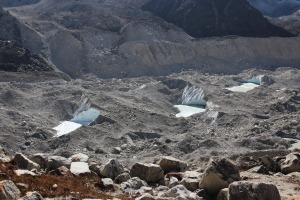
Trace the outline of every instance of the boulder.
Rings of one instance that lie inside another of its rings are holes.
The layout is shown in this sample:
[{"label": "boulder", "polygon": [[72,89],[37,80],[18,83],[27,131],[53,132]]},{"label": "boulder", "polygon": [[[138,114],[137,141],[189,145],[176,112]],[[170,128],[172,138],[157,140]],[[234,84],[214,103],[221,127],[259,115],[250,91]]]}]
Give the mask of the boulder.
[{"label": "boulder", "polygon": [[37,192],[27,192],[25,196],[18,200],[44,200],[44,198]]},{"label": "boulder", "polygon": [[266,167],[265,167],[261,165],[262,166],[259,166],[252,168],[249,170],[247,170],[253,173],[256,173],[270,175],[270,174]]},{"label": "boulder", "polygon": [[205,189],[207,193],[211,196],[216,196],[219,192],[221,189],[226,188],[230,185],[229,184],[235,181],[239,181],[240,180],[240,176],[239,172],[235,166],[235,165],[231,163],[231,162],[224,158],[222,159],[215,160],[215,161],[211,160],[208,165],[200,179],[199,188]]},{"label": "boulder", "polygon": [[50,156],[49,158],[48,156],[47,163],[48,163],[47,166],[48,170],[53,170],[58,168],[62,166],[66,166],[64,167],[70,168],[71,162],[71,161],[64,157],[58,156]]},{"label": "boulder", "polygon": [[225,188],[221,190],[220,191],[217,197],[217,200],[229,200],[229,189],[227,188]]},{"label": "boulder", "polygon": [[229,200],[277,200],[281,200],[280,195],[278,190],[275,185],[271,184],[259,183],[252,183],[244,181],[239,181],[233,183],[229,185]]},{"label": "boulder", "polygon": [[155,164],[135,163],[137,164],[134,164],[130,171],[131,178],[132,177],[138,177],[147,182],[150,182],[155,183],[164,178],[164,173],[160,166]]},{"label": "boulder", "polygon": [[175,187],[173,186],[179,185],[179,182],[177,178],[172,176],[170,178],[166,178],[165,183],[166,186],[170,188]]},{"label": "boulder", "polygon": [[268,156],[263,156],[259,158],[260,163],[267,168],[267,170],[274,172],[280,172],[280,167],[279,163],[278,163],[273,160]]},{"label": "boulder", "polygon": [[102,175],[100,173],[101,165],[97,163],[93,162],[91,163],[89,163],[89,167],[91,171],[95,173],[99,176]]},{"label": "boulder", "polygon": [[75,175],[75,176],[79,176],[90,175],[91,173],[90,169],[89,168],[88,163],[84,162],[72,162],[71,165],[70,169],[71,173]]},{"label": "boulder", "polygon": [[235,162],[238,169],[241,170],[247,170],[254,167],[259,165],[259,163],[251,156],[239,156],[236,160]]},{"label": "boulder", "polygon": [[180,182],[180,184],[184,185],[188,190],[193,191],[195,191],[200,188],[199,187],[200,177],[203,174],[193,171],[187,171],[183,174],[183,178]]},{"label": "boulder", "polygon": [[186,171],[188,169],[188,165],[187,162],[179,160],[175,158],[169,156],[165,156],[161,158],[160,159],[158,163],[158,164],[162,169],[165,173],[168,173],[172,171]]},{"label": "boulder", "polygon": [[21,169],[28,169],[26,170],[38,169],[41,167],[36,163],[27,158],[26,156],[21,153],[17,153],[19,154],[16,154],[12,161],[15,164]]},{"label": "boulder", "polygon": [[182,185],[177,185],[166,192],[161,196],[167,197],[171,197],[177,200],[202,200],[204,199],[198,196],[194,193],[189,191]]},{"label": "boulder", "polygon": [[49,172],[51,175],[62,176],[71,176],[72,174],[70,170],[64,166],[62,166]]},{"label": "boulder", "polygon": [[112,179],[110,178],[102,178],[100,182],[96,184],[96,185],[102,189],[107,190],[114,190],[114,183]]},{"label": "boulder", "polygon": [[18,169],[20,170],[14,170],[14,172],[17,176],[28,175],[34,176],[37,175],[33,172],[28,170],[24,170]]},{"label": "boulder", "polygon": [[8,156],[5,150],[5,149],[0,146],[0,161],[3,162],[9,162],[13,159],[9,156]]},{"label": "boulder", "polygon": [[89,158],[87,155],[80,153],[73,155],[70,157],[69,158],[70,161],[73,162],[87,162]]},{"label": "boulder", "polygon": [[113,179],[117,178],[116,177],[124,172],[124,168],[123,167],[118,161],[114,159],[110,159],[105,165],[100,168],[100,174],[105,177]]},{"label": "boulder", "polygon": [[120,184],[127,181],[131,178],[129,173],[123,173],[119,175],[115,178],[114,182],[118,184]]},{"label": "boulder", "polygon": [[47,159],[45,155],[43,154],[33,154],[35,155],[30,155],[29,158],[30,160],[40,165],[40,168],[45,169],[47,168]]},{"label": "boulder", "polygon": [[134,199],[136,200],[156,200],[156,198],[152,196],[153,195],[146,193],[148,194],[145,194],[137,198]]},{"label": "boulder", "polygon": [[137,177],[134,177],[125,182],[121,183],[121,189],[125,192],[131,193],[132,192],[136,190],[138,190],[144,186],[148,186],[146,182]]},{"label": "boulder", "polygon": [[286,174],[294,172],[300,172],[300,153],[297,153],[295,152],[287,155],[285,160],[284,161],[281,165],[281,169],[282,173]]},{"label": "boulder", "polygon": [[5,180],[0,182],[0,199],[3,200],[16,200],[20,198],[21,191],[20,193],[20,191],[12,181],[8,180]]},{"label": "boulder", "polygon": [[263,85],[272,85],[274,82],[275,81],[268,76],[266,75],[261,75],[256,77],[260,80],[260,84]]}]

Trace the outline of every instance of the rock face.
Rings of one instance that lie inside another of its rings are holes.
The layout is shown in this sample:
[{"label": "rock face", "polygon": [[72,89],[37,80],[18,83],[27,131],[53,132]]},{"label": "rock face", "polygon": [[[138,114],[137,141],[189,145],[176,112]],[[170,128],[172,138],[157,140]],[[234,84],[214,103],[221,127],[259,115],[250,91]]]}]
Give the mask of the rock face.
[{"label": "rock face", "polygon": [[262,183],[258,183],[240,182],[235,182],[229,185],[229,200],[236,200],[240,199],[247,200],[281,200],[280,195],[278,190],[275,185]]},{"label": "rock face", "polygon": [[240,176],[239,172],[236,168],[232,163],[225,159],[219,159],[221,160],[211,161],[209,164],[201,178],[199,185],[200,188],[205,189],[208,194],[212,196],[214,196],[218,194],[221,189],[226,188],[230,185],[229,184],[235,181],[239,181],[240,180]]},{"label": "rock face", "polygon": [[124,172],[124,168],[123,167],[117,160],[113,159],[112,159],[108,161],[105,165],[101,167],[100,172],[101,175],[108,178],[115,179],[116,177]]},{"label": "rock face", "polygon": [[0,199],[3,200],[16,200],[20,198],[21,191],[20,193],[20,191],[12,181],[8,180],[5,180],[0,182]]},{"label": "rock face", "polygon": [[147,182],[151,182],[155,183],[164,178],[164,174],[163,171],[159,165],[151,164],[137,163],[131,168],[130,173],[131,177],[138,177],[141,179],[146,181]]},{"label": "rock face", "polygon": [[188,168],[187,162],[182,161],[175,158],[169,156],[165,156],[160,159],[158,163],[165,173],[168,173],[172,171],[186,171]]},{"label": "rock face", "polygon": [[248,0],[248,1],[252,6],[256,8],[260,11],[265,15],[273,17],[279,17],[292,14],[300,9],[300,2],[297,0]]},{"label": "rock face", "polygon": [[166,20],[184,29],[189,34],[194,37],[209,37],[213,36],[236,35],[254,37],[283,36],[291,36],[293,35],[281,28],[275,26],[268,22],[257,10],[250,6],[246,0],[211,0],[207,1],[189,0],[152,0],[142,7],[145,9],[154,13]]},{"label": "rock face", "polygon": [[292,153],[288,155],[287,155],[285,160],[284,161],[281,165],[281,171],[286,174],[293,172],[300,172],[300,153]]}]

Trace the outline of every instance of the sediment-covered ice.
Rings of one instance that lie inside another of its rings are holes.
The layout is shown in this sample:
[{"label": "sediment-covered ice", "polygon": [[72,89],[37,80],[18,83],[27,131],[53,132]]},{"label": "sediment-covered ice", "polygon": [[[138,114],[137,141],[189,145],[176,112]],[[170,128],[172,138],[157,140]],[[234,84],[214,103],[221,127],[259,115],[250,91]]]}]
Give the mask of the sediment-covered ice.
[{"label": "sediment-covered ice", "polygon": [[68,134],[76,130],[82,126],[82,124],[75,123],[70,121],[65,121],[63,122],[59,125],[53,128],[53,129],[57,131],[56,135],[54,136],[56,137],[60,137],[60,136]]}]

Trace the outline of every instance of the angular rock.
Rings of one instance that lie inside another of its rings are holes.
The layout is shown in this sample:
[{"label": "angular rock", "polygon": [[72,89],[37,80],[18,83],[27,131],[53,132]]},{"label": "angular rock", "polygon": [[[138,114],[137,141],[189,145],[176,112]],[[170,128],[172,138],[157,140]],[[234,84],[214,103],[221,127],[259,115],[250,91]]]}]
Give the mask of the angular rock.
[{"label": "angular rock", "polygon": [[3,162],[9,162],[13,159],[9,156],[8,156],[5,150],[5,149],[0,146],[0,161]]},{"label": "angular rock", "polygon": [[14,170],[14,172],[17,176],[28,175],[34,176],[37,175],[33,172],[28,170],[22,170],[18,169],[20,170]]},{"label": "angular rock", "polygon": [[281,169],[282,173],[286,174],[294,172],[300,172],[300,153],[295,153],[297,152],[293,153],[287,155],[285,160],[284,161],[281,165]]},{"label": "angular rock", "polygon": [[256,166],[260,164],[251,156],[239,156],[236,160],[236,165],[239,170],[247,170]]},{"label": "angular rock", "polygon": [[25,196],[18,200],[44,200],[44,198],[37,192],[27,192]]},{"label": "angular rock", "polygon": [[96,186],[102,188],[100,189],[109,190],[114,190],[114,183],[112,179],[110,178],[102,178],[100,182],[96,184]]},{"label": "angular rock", "polygon": [[260,84],[263,85],[272,85],[274,82],[275,81],[268,76],[266,75],[261,75],[257,77],[260,81]]},{"label": "angular rock", "polygon": [[217,200],[229,200],[229,189],[227,188],[225,188],[221,190],[220,191],[217,197]]},{"label": "angular rock", "polygon": [[170,188],[175,187],[177,185],[179,185],[179,182],[177,178],[172,176],[169,178],[167,179],[169,180],[165,180],[165,185]]},{"label": "angular rock", "polygon": [[45,169],[47,168],[47,159],[45,155],[43,154],[35,154],[30,156],[29,155],[29,159],[36,163],[40,165],[40,168]]},{"label": "angular rock", "polygon": [[249,170],[247,170],[253,173],[256,173],[270,175],[270,174],[266,167],[265,167],[261,165],[262,166],[259,166],[252,168]]},{"label": "angular rock", "polygon": [[70,157],[69,156],[69,160],[71,160],[73,162],[87,162],[89,158],[87,155],[80,153],[73,155]]},{"label": "angular rock", "polygon": [[195,191],[200,188],[199,187],[200,177],[202,174],[197,172],[191,171],[187,171],[183,174],[183,178],[180,183],[180,184],[184,185],[188,190],[193,191]]},{"label": "angular rock", "polygon": [[75,175],[75,176],[79,176],[90,175],[91,173],[90,169],[89,168],[88,163],[84,162],[72,162],[71,165],[70,169],[71,173]]},{"label": "angular rock", "polygon": [[205,189],[207,193],[211,196],[216,196],[219,192],[221,189],[226,188],[230,185],[229,184],[235,181],[239,181],[240,180],[240,176],[239,172],[235,166],[235,165],[228,161],[227,159],[223,158],[224,159],[219,159],[215,161],[210,161],[207,168],[206,169],[201,177],[200,183],[199,184],[199,188]]},{"label": "angular rock", "polygon": [[137,198],[134,199],[136,200],[156,200],[156,198],[152,196],[153,195],[146,193],[148,194],[145,194]]},{"label": "angular rock", "polygon": [[8,180],[5,180],[0,182],[0,199],[3,200],[16,200],[20,198],[21,191],[20,193],[20,191],[12,181]]},{"label": "angular rock", "polygon": [[132,177],[138,177],[141,179],[147,181],[145,182],[150,182],[155,183],[164,178],[164,173],[160,166],[155,164],[147,164],[141,163],[137,163],[135,164],[134,164],[130,171],[131,178]]},{"label": "angular rock", "polygon": [[71,162],[71,161],[64,157],[58,156],[50,156],[49,158],[48,156],[47,163],[48,163],[47,166],[48,170],[51,170],[56,169],[62,166],[64,166],[68,168],[70,168]]},{"label": "angular rock", "polygon": [[148,186],[146,182],[137,177],[134,177],[125,182],[121,183],[121,189],[125,192],[131,193],[132,192],[136,190],[138,190],[144,186]]},{"label": "angular rock", "polygon": [[204,199],[198,196],[194,193],[189,191],[182,185],[177,185],[169,190],[162,195],[165,197],[172,197],[179,200],[202,200]]},{"label": "angular rock", "polygon": [[270,156],[263,156],[259,158],[260,163],[264,166],[270,171],[275,172],[280,172],[280,165],[269,157]]},{"label": "angular rock", "polygon": [[62,166],[49,172],[51,175],[62,176],[71,176],[72,174],[70,170],[64,166]]},{"label": "angular rock", "polygon": [[95,173],[99,176],[102,175],[100,173],[101,165],[97,163],[93,162],[89,164],[89,167],[91,171]]},{"label": "angular rock", "polygon": [[118,184],[120,184],[127,181],[131,178],[129,173],[123,173],[119,175],[115,178],[114,182]]},{"label": "angular rock", "polygon": [[105,165],[101,167],[100,172],[101,175],[108,178],[115,179],[116,177],[124,172],[124,168],[123,167],[118,161],[114,159],[110,159]]},{"label": "angular rock", "polygon": [[21,169],[25,169],[30,170],[34,169],[38,169],[41,167],[38,164],[30,160],[24,155],[20,153],[16,154],[12,161],[14,163]]},{"label": "angular rock", "polygon": [[229,185],[229,200],[240,200],[238,199],[245,200],[281,200],[280,195],[278,190],[275,185],[271,184],[259,183],[253,183],[242,181],[238,181],[240,182],[235,182]]},{"label": "angular rock", "polygon": [[188,165],[187,162],[183,161],[180,160],[169,156],[165,156],[159,159],[158,165],[162,168],[165,173],[168,173],[172,171],[186,171],[188,169]]}]

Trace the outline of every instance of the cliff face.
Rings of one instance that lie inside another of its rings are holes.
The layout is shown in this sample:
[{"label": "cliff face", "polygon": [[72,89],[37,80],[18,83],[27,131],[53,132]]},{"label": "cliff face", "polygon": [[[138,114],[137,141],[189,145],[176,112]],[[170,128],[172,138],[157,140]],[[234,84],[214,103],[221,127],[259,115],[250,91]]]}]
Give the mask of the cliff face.
[{"label": "cliff face", "polygon": [[34,4],[39,2],[42,0],[1,0],[0,2],[0,6],[3,7],[12,7],[26,5]]},{"label": "cliff face", "polygon": [[190,35],[194,37],[208,37],[215,36],[234,35],[254,37],[284,36],[282,37],[292,36],[292,34],[281,28],[275,26],[268,22],[268,20],[264,18],[260,12],[251,6],[249,4],[246,0],[205,0],[201,1],[197,0],[151,0],[142,7],[142,8],[153,13],[174,24],[182,28]]}]

